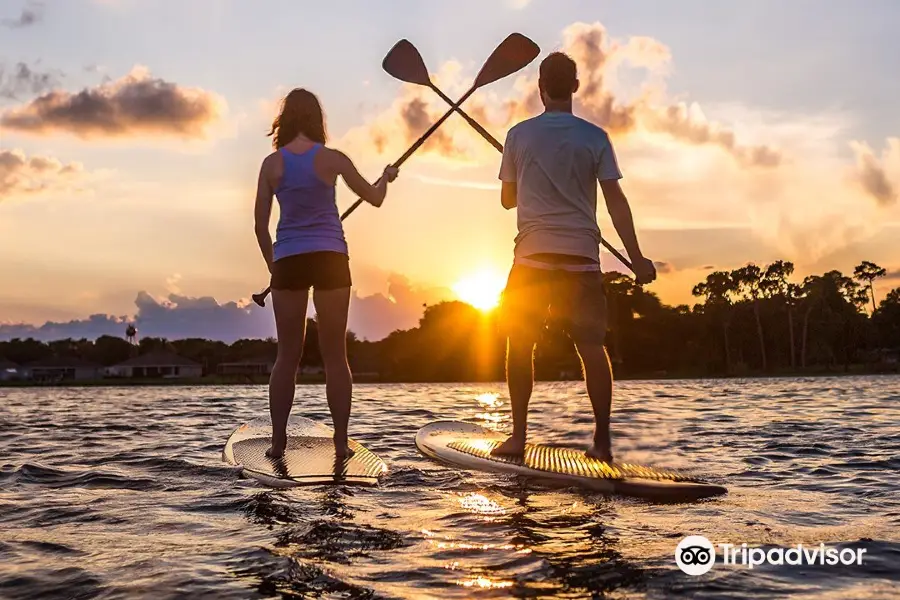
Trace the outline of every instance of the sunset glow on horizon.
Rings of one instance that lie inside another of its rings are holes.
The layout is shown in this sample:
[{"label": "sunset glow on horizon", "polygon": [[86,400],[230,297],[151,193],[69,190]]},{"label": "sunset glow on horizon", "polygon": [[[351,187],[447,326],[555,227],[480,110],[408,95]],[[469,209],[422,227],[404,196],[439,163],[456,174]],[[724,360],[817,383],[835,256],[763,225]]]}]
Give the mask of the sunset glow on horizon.
[{"label": "sunset glow on horizon", "polygon": [[[146,333],[190,336],[275,335],[270,306],[261,310],[248,301],[270,278],[253,233],[253,202],[260,163],[272,149],[268,132],[282,97],[295,86],[313,90],[324,107],[329,145],[346,153],[371,182],[448,109],[434,90],[393,79],[380,65],[393,44],[404,37],[417,47],[436,86],[450,98],[460,98],[495,47],[512,31],[528,36],[541,48],[538,58],[516,74],[480,88],[461,108],[502,144],[510,127],[541,112],[536,90],[539,61],[556,49],[569,53],[578,65],[581,87],[574,99],[574,113],[607,129],[615,148],[642,251],[659,266],[659,279],[645,288],[669,304],[695,304],[692,288],[710,272],[783,259],[796,264],[793,280],[834,269],[849,273],[860,260],[875,261],[889,273],[875,284],[879,297],[900,284],[900,136],[894,110],[900,79],[889,77],[900,43],[882,25],[900,18],[900,7],[884,3],[863,11],[834,1],[828,23],[809,18],[808,8],[769,1],[716,8],[716,19],[696,21],[711,5],[693,0],[675,6],[658,0],[601,6],[588,0],[439,4],[397,0],[398,20],[373,3],[310,6],[277,0],[264,9],[234,0],[182,5],[91,0],[39,4],[10,0],[0,7],[0,247],[0,337],[47,335],[89,337],[115,330],[123,319],[141,319]],[[458,115],[452,115],[402,166],[381,207],[362,206],[343,223],[354,280],[349,327],[368,340],[417,325],[425,305],[458,298],[488,312],[496,306],[513,256],[517,213],[499,205],[499,154]],[[622,250],[600,196],[597,215],[604,240]],[[760,46],[757,27],[773,20],[783,34]],[[338,210],[344,211],[357,199],[342,181],[337,188]],[[603,270],[626,270],[604,252]],[[312,23],[301,41],[296,38],[296,23]],[[809,68],[825,55],[829,69]]]}]

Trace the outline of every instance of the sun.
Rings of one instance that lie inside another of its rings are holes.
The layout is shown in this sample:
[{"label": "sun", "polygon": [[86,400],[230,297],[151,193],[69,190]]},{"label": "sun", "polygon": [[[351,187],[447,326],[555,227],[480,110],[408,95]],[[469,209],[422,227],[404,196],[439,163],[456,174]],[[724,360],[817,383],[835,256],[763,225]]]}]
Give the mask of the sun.
[{"label": "sun", "polygon": [[498,306],[501,293],[505,285],[505,281],[502,275],[492,270],[484,269],[461,279],[451,287],[461,301],[465,302],[482,311],[488,311]]}]

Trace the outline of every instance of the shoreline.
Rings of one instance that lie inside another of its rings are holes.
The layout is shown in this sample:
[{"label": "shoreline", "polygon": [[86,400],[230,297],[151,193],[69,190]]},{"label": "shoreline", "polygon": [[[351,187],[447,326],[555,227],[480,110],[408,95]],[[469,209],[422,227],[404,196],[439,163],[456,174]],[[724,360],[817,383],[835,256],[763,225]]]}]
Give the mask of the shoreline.
[{"label": "shoreline", "polygon": [[[146,379],[112,378],[44,382],[25,380],[0,381],[0,388],[69,387],[144,387],[167,386],[256,386],[268,384],[268,376],[227,377],[212,375],[198,378],[156,378]],[[880,368],[858,365],[845,369],[832,370],[822,369],[798,371],[763,373],[755,372],[724,374],[668,373],[615,375],[615,381],[725,380],[796,378],[825,378],[863,376],[900,376],[900,365],[891,365]],[[472,384],[505,383],[505,379],[454,381],[434,380],[394,379],[362,374],[354,377],[354,384]],[[325,376],[305,376],[297,378],[296,385],[321,385],[325,383]],[[535,378],[535,382],[578,382],[584,380],[578,377],[546,379]]]}]

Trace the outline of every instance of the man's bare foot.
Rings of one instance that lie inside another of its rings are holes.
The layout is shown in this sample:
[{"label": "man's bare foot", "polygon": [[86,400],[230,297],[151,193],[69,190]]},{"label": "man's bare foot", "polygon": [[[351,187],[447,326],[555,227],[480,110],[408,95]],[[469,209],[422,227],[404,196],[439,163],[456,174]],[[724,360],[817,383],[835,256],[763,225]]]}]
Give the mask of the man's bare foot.
[{"label": "man's bare foot", "polygon": [[525,439],[512,436],[491,451],[491,455],[521,456],[524,454],[525,448]]},{"label": "man's bare foot", "polygon": [[353,456],[354,452],[349,446],[346,436],[342,436],[334,435],[335,455],[338,460],[344,460]]},{"label": "man's bare foot", "polygon": [[610,445],[606,444],[602,446],[595,443],[584,453],[588,456],[607,463],[608,464],[612,464],[613,460],[613,456],[611,450]]}]

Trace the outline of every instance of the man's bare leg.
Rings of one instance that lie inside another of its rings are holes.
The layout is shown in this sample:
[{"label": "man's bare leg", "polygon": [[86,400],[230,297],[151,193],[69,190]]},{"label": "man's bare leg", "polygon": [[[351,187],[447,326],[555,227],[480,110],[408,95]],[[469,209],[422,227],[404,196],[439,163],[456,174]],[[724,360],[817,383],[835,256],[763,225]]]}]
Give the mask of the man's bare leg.
[{"label": "man's bare leg", "polygon": [[507,380],[513,419],[513,434],[492,452],[495,454],[520,455],[524,453],[527,431],[527,414],[529,401],[533,390],[533,362],[535,343],[529,339],[518,339],[510,337],[507,342],[507,358],[506,362]]},{"label": "man's bare leg", "polygon": [[614,460],[611,448],[610,423],[613,378],[611,364],[604,345],[595,343],[587,344],[575,344],[581,360],[587,389],[594,415],[595,427],[592,445],[585,454],[610,463]]}]

